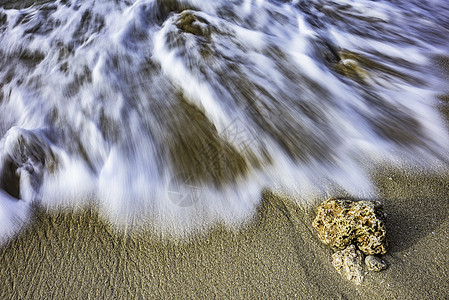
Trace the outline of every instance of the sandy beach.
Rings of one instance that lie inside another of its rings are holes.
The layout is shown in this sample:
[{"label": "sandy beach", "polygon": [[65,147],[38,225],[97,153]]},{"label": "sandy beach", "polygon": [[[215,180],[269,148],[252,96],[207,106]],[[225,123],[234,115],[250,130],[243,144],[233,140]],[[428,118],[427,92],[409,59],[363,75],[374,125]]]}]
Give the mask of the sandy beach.
[{"label": "sandy beach", "polygon": [[423,172],[403,171],[385,168],[376,172],[373,177],[378,187],[381,200],[388,215],[387,223],[389,250],[384,258],[390,267],[384,271],[367,273],[362,285],[355,285],[338,274],[331,264],[331,250],[320,242],[312,225],[317,205],[291,206],[288,201],[267,192],[254,221],[237,232],[219,228],[185,241],[172,241],[148,232],[134,233],[118,233],[104,223],[93,210],[52,214],[38,211],[34,221],[25,231],[2,247],[0,254],[0,299],[88,299],[113,298],[117,299],[144,298],[233,298],[238,299],[261,298],[334,299],[446,299],[449,286],[449,190],[449,173],[430,175]]}]

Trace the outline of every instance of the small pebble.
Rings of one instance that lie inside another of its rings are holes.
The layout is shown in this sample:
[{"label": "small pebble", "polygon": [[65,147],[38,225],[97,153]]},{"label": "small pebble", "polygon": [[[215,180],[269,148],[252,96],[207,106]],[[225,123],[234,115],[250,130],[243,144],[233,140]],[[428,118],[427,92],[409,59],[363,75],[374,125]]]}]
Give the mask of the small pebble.
[{"label": "small pebble", "polygon": [[387,264],[382,260],[376,256],[372,255],[369,255],[365,257],[365,263],[369,270],[378,272],[383,270],[387,268]]}]

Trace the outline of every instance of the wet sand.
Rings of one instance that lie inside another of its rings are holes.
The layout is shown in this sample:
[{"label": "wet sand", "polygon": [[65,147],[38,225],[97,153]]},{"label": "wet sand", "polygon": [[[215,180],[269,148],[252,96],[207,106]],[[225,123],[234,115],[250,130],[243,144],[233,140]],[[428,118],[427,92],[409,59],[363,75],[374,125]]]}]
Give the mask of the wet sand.
[{"label": "wet sand", "polygon": [[243,299],[260,297],[269,298],[330,299],[445,299],[449,286],[449,171],[431,175],[418,171],[402,171],[384,168],[373,176],[378,185],[380,198],[388,215],[387,226],[390,249],[384,258],[390,264],[388,269],[379,273],[369,272],[362,285],[358,286],[348,281],[338,274],[331,264],[331,250],[319,241],[312,224],[318,202],[312,205],[294,206],[286,199],[267,192],[253,221],[237,232],[218,227],[205,234],[182,241],[173,241],[149,232],[133,233],[118,233],[104,223],[93,210],[78,211],[55,214],[38,211],[34,220],[27,229],[0,249],[0,299],[71,299],[190,298],[232,298]]}]

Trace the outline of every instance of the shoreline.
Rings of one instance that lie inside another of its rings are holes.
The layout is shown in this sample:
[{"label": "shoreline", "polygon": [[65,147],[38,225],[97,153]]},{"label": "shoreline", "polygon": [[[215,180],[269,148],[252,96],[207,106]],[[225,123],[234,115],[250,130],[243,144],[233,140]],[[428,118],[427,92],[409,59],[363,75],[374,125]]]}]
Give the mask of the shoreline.
[{"label": "shoreline", "polygon": [[368,272],[360,287],[348,281],[333,268],[330,249],[320,242],[312,225],[318,203],[286,207],[287,202],[270,192],[266,193],[254,220],[238,231],[217,228],[184,241],[169,240],[149,232],[123,233],[114,231],[91,209],[49,214],[39,210],[32,223],[20,234],[11,240],[0,249],[0,297],[5,298],[124,298],[143,297],[148,298],[191,297],[244,298],[256,296],[309,299],[396,299],[443,299],[449,288],[449,258],[446,254],[449,249],[449,172],[429,173],[387,167],[374,173],[373,178],[379,191],[379,197],[388,216],[386,222],[389,247],[384,259],[389,265],[388,269],[379,273]]}]

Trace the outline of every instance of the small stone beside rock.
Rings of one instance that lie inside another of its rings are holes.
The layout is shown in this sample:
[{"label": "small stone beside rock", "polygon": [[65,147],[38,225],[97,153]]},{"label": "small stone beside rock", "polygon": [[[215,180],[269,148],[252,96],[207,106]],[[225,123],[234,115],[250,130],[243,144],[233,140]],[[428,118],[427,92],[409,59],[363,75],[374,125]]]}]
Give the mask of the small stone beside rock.
[{"label": "small stone beside rock", "polygon": [[363,280],[363,256],[362,252],[358,250],[354,245],[350,245],[346,249],[335,252],[332,256],[334,266],[340,274],[344,275],[347,279],[356,283],[357,284],[361,284]]},{"label": "small stone beside rock", "polygon": [[387,264],[382,260],[378,257],[373,255],[369,255],[365,257],[365,264],[368,268],[368,270],[378,272],[383,270],[387,268]]}]

